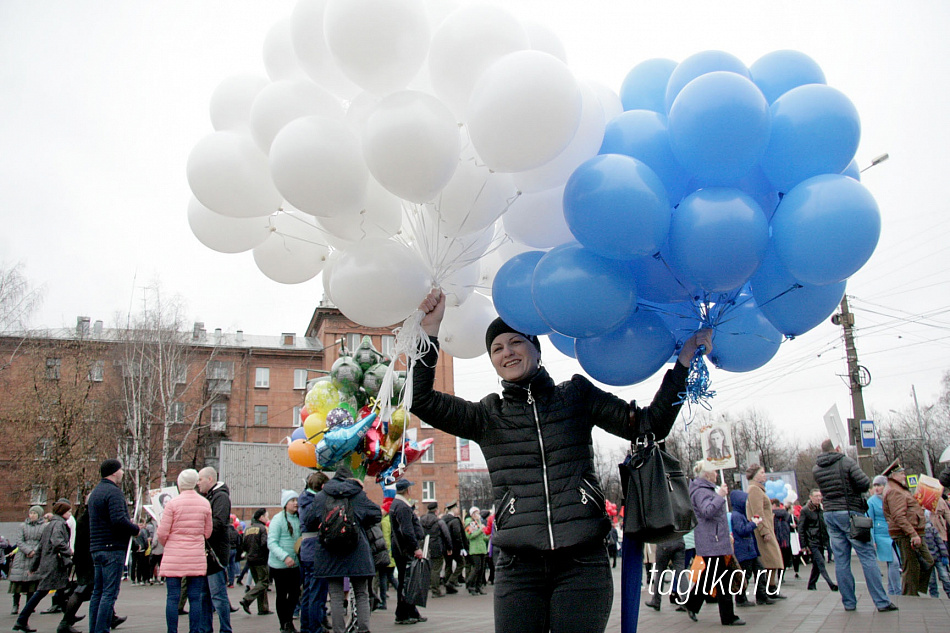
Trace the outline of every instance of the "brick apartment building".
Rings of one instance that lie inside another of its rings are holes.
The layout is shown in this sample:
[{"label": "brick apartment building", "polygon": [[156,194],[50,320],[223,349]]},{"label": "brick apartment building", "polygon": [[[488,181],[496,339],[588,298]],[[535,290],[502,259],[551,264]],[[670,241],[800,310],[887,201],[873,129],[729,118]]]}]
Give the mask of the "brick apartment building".
[{"label": "brick apartment building", "polygon": [[[31,503],[51,504],[58,495],[73,498],[98,482],[98,462],[117,453],[126,465],[126,488],[132,498],[136,474],[142,491],[173,483],[182,468],[217,465],[221,441],[280,444],[297,428],[308,381],[328,371],[341,352],[341,341],[351,350],[368,334],[377,350],[388,356],[395,342],[390,328],[365,328],[346,319],[335,307],[320,303],[303,335],[284,333],[279,336],[261,336],[215,330],[209,333],[200,322],[188,333],[174,333],[173,343],[159,341],[152,331],[144,343],[136,332],[103,327],[102,322],[79,317],[76,328],[46,331],[28,336],[0,335],[0,419],[6,440],[0,443],[0,468],[7,475],[0,479],[0,522],[22,521]],[[407,476],[417,484],[412,496],[422,501],[437,499],[443,503],[458,496],[457,438],[422,425],[413,417],[407,431],[418,440],[433,437],[436,441],[424,457],[409,468]],[[441,355],[435,388],[449,392],[453,390],[453,358]],[[164,397],[147,400],[140,393],[155,381],[166,385]],[[161,375],[145,380],[163,346],[167,355]],[[383,499],[380,487],[367,484],[366,491],[378,503]],[[144,429],[136,441],[130,432],[133,419],[147,421],[134,428]],[[229,481],[232,489],[241,482]]]}]

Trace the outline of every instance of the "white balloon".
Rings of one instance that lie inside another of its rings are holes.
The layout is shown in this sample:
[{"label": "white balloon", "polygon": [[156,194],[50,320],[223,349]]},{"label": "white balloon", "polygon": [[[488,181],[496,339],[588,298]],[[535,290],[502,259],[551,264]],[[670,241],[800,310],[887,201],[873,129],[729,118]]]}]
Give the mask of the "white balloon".
[{"label": "white balloon", "polygon": [[517,195],[515,186],[510,175],[492,171],[475,159],[461,159],[452,178],[427,208],[440,224],[440,231],[447,235],[463,235],[482,230],[491,225],[502,215]]},{"label": "white balloon", "polygon": [[349,212],[333,218],[318,218],[318,224],[329,234],[336,238],[330,240],[331,245],[341,247],[368,238],[390,238],[400,230],[402,218],[402,201],[371,178],[367,185],[365,205],[357,212]]},{"label": "white balloon", "polygon": [[324,14],[324,34],[329,50],[347,77],[362,88],[380,94],[384,94],[405,88],[420,69],[428,52],[430,33],[423,0],[328,0]]},{"label": "white balloon", "polygon": [[265,87],[253,102],[250,113],[250,121],[253,139],[265,153],[269,152],[273,139],[284,126],[295,119],[305,116],[315,115],[343,119],[344,114],[340,101],[326,90],[307,79],[276,81]]},{"label": "white balloon", "polygon": [[460,117],[464,119],[469,99],[474,85],[485,70],[498,59],[510,53],[528,49],[530,45],[528,35],[517,18],[500,6],[484,4],[472,4],[463,7],[447,16],[432,36],[428,60],[428,66],[434,92],[441,99]]},{"label": "white balloon", "polygon": [[535,249],[545,249],[575,240],[563,216],[563,186],[535,193],[523,194],[511,206],[503,217],[505,231],[512,239]]},{"label": "white balloon", "polygon": [[321,274],[325,300],[331,305],[335,305],[330,292],[330,288],[332,276],[332,271],[335,264],[339,259],[341,254],[341,250],[331,250],[328,256]]},{"label": "white balloon", "polygon": [[346,119],[358,136],[362,135],[363,126],[366,120],[379,103],[381,99],[379,96],[367,91],[362,91],[351,100],[346,110]]},{"label": "white balloon", "polygon": [[254,249],[254,260],[260,270],[269,278],[280,283],[289,284],[301,283],[313,278],[322,270],[329,253],[324,236],[311,217],[301,213],[284,212],[272,218],[273,231],[265,241]]},{"label": "white balloon", "polygon": [[434,96],[421,92],[405,90],[388,95],[370,112],[363,125],[362,144],[364,158],[371,173],[387,190],[404,199],[421,204],[430,200],[448,183],[457,167],[461,142],[457,123],[449,110]]},{"label": "white balloon", "polygon": [[565,185],[569,177],[580,164],[597,154],[603,142],[606,122],[603,108],[593,89],[583,82],[578,82],[583,102],[580,123],[574,137],[563,151],[552,160],[537,168],[513,174],[514,182],[522,192],[530,193]]},{"label": "white balloon", "polygon": [[456,306],[466,302],[468,298],[472,295],[478,285],[480,276],[480,263],[477,261],[470,265],[460,268],[442,280],[441,286],[446,296],[447,306]]},{"label": "white balloon", "polygon": [[193,197],[189,202],[187,214],[189,225],[196,238],[210,249],[224,253],[236,253],[249,250],[264,242],[270,234],[270,223],[268,217],[242,218],[233,218],[216,213],[208,209]]},{"label": "white balloon", "polygon": [[477,153],[491,169],[504,172],[522,171],[535,168],[555,158],[573,138],[581,119],[582,99],[577,82],[565,64],[553,56],[537,51],[526,50],[512,53],[497,60],[481,76],[473,89],[468,106],[469,133]]},{"label": "white balloon", "polygon": [[275,23],[268,32],[265,38],[263,46],[263,61],[268,76],[274,81],[303,78],[306,76],[299,64],[293,48],[291,37],[291,23],[290,18],[284,18]]},{"label": "white balloon", "polygon": [[343,120],[317,116],[310,116],[293,120],[281,130],[272,143],[270,155],[270,166],[276,186],[287,201],[304,212],[320,217],[330,217],[359,211],[364,204],[369,173],[363,160],[357,137]]},{"label": "white balloon", "polygon": [[557,58],[567,64],[567,55],[563,44],[559,37],[551,30],[546,26],[538,22],[531,20],[524,20],[522,23],[529,39],[531,49],[547,53]]},{"label": "white balloon", "polygon": [[489,325],[498,316],[491,300],[481,295],[476,293],[461,305],[446,307],[445,315],[441,324],[439,335],[439,340],[442,350],[454,357],[468,359],[477,357],[487,353],[484,338]]},{"label": "white balloon", "polygon": [[431,288],[432,278],[420,259],[404,245],[391,240],[369,238],[343,249],[338,261],[334,263],[330,284],[330,292],[335,304],[348,319],[368,327],[383,327],[400,323],[416,310]]},{"label": "white balloon", "polygon": [[299,63],[310,78],[334,94],[346,99],[351,98],[361,90],[344,75],[329,51],[324,34],[324,14],[327,0],[299,0],[295,6],[291,16],[291,41]]},{"label": "white balloon", "polygon": [[614,90],[602,83],[589,79],[586,83],[593,89],[599,100],[603,108],[605,119],[608,122],[623,113],[623,106],[620,97]]},{"label": "white balloon", "polygon": [[232,131],[218,131],[204,137],[195,145],[188,158],[186,169],[189,185],[196,198],[206,207],[219,214],[240,218],[268,216],[277,211],[281,203],[281,197],[270,174],[267,156],[261,152],[249,137]]},{"label": "white balloon", "polygon": [[211,97],[210,110],[212,126],[216,131],[229,130],[245,133],[249,132],[251,107],[255,99],[262,89],[270,83],[265,77],[249,74],[233,75],[225,79],[217,86]]}]

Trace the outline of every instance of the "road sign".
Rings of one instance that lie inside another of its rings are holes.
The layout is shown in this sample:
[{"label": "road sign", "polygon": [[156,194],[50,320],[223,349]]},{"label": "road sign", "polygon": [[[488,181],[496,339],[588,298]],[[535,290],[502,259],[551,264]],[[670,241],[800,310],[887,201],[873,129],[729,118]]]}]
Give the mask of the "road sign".
[{"label": "road sign", "polygon": [[873,420],[861,420],[860,423],[862,448],[876,448],[876,441],[875,426]]}]

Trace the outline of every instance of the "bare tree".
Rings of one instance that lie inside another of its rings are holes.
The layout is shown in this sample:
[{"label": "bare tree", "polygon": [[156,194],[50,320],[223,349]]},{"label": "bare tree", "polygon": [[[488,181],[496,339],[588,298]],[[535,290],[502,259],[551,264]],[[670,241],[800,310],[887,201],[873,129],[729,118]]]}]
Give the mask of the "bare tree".
[{"label": "bare tree", "polygon": [[27,339],[23,352],[12,369],[4,374],[0,386],[5,393],[2,416],[7,428],[13,465],[23,486],[22,492],[34,492],[37,498],[82,498],[98,480],[98,466],[101,460],[115,454],[117,418],[100,383],[108,350],[103,345],[80,337],[76,339]]},{"label": "bare tree", "polygon": [[596,477],[606,498],[620,505],[624,504],[618,465],[622,463],[626,456],[626,451],[621,446],[614,444],[601,443],[595,445],[593,460]]},{"label": "bare tree", "polygon": [[126,328],[115,328],[121,338],[117,354],[123,377],[116,400],[124,415],[126,435],[124,455],[129,467],[135,499],[141,499],[144,492],[152,487],[167,485],[170,462],[181,461],[187,446],[193,446],[209,424],[211,415],[204,415],[215,401],[215,395],[206,389],[205,364],[195,363],[195,351],[187,332],[183,331],[182,309],[179,300],[166,298],[157,284],[147,288],[141,312],[128,318]]},{"label": "bare tree", "polygon": [[8,368],[23,346],[26,339],[26,331],[29,324],[29,320],[42,301],[42,291],[32,287],[23,273],[23,266],[20,262],[11,266],[0,264],[0,333],[15,333],[20,336],[20,344],[13,346],[5,357],[0,360],[0,372]]}]

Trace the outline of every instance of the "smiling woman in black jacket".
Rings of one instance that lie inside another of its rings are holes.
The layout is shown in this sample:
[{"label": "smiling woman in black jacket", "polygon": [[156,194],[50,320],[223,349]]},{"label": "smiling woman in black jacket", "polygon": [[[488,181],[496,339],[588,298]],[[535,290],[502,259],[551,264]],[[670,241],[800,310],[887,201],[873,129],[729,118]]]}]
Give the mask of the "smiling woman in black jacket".
[{"label": "smiling woman in black jacket", "polygon": [[496,513],[494,543],[496,572],[494,607],[496,631],[604,631],[609,614],[614,590],[604,540],[611,526],[593,464],[592,428],[596,425],[629,441],[648,431],[660,439],[669,433],[679,409],[678,394],[684,391],[689,362],[700,343],[711,351],[710,331],[701,331],[688,340],[649,407],[639,407],[601,390],[580,374],[558,385],[540,365],[540,345],[537,337],[518,332],[497,318],[489,327],[485,338],[492,365],[503,382],[503,395],[491,394],[476,404],[432,389],[438,354],[437,336],[444,313],[445,298],[440,290],[433,290],[419,308],[425,313],[421,326],[433,343],[414,369],[412,413],[436,428],[477,442],[484,453],[492,482]]}]

